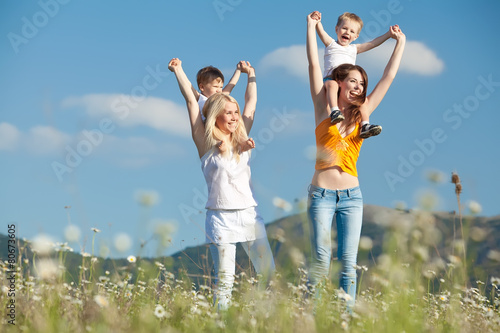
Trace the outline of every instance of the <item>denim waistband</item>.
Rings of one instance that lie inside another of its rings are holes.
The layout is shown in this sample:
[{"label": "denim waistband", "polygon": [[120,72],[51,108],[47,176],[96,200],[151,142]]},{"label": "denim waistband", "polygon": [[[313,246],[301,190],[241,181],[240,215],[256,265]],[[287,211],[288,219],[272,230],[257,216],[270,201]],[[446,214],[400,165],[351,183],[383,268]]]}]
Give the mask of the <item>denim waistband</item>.
[{"label": "denim waistband", "polygon": [[339,190],[335,190],[327,189],[310,184],[308,188],[308,192],[315,191],[321,192],[323,196],[332,195],[345,195],[350,196],[352,192],[359,191],[360,191],[360,187],[358,186],[351,188]]}]

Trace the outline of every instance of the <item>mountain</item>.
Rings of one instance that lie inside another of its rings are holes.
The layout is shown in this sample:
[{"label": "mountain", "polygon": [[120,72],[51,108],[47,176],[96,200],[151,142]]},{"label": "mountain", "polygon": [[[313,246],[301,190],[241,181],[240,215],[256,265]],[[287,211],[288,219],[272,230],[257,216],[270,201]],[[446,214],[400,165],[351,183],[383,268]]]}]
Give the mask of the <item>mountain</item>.
[{"label": "mountain", "polygon": [[[456,258],[461,259],[461,243],[454,241],[461,238],[461,224],[467,240],[468,271],[471,281],[478,279],[485,282],[492,276],[500,276],[500,251],[500,215],[494,217],[464,216],[460,225],[460,217],[454,212],[439,212],[429,213],[406,210],[398,210],[365,204],[364,211],[362,237],[370,247],[362,246],[358,257],[359,265],[372,266],[383,252],[388,252],[391,236],[395,234],[408,240],[408,244],[420,249],[425,245],[430,249],[428,256],[439,257],[447,262]],[[278,219],[266,226],[269,240],[275,257],[276,266],[287,281],[296,279],[298,267],[307,267],[307,260],[310,254],[309,223],[305,212]],[[168,257],[154,258],[141,258],[141,265],[154,266],[155,261],[161,262],[170,271],[181,277],[187,275],[197,284],[209,284],[212,267],[212,262],[208,245],[187,248]],[[99,259],[94,268],[94,276],[104,275],[105,271],[121,270],[134,272],[135,268],[124,259]],[[89,257],[84,259],[80,254],[68,252],[65,257],[66,279],[78,281],[79,267],[85,259],[88,267]],[[249,260],[242,248],[237,248],[237,273],[250,267]],[[7,236],[0,235],[0,259],[7,260]],[[32,253],[21,239],[17,247],[23,249],[25,258],[32,258]]]}]

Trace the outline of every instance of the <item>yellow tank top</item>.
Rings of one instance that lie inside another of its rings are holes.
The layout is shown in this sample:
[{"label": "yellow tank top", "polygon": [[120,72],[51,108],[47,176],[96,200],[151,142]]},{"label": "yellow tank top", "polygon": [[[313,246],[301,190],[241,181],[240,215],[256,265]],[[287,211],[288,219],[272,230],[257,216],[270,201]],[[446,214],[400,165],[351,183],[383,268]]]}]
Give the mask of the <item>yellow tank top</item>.
[{"label": "yellow tank top", "polygon": [[356,164],[363,141],[359,136],[359,125],[357,122],[354,129],[350,134],[343,138],[340,134],[336,125],[332,125],[330,122],[330,118],[327,118],[319,124],[315,130],[317,151],[316,156],[316,162],[315,169],[320,170],[335,166],[339,166],[343,171],[356,177],[357,177],[357,173]]}]

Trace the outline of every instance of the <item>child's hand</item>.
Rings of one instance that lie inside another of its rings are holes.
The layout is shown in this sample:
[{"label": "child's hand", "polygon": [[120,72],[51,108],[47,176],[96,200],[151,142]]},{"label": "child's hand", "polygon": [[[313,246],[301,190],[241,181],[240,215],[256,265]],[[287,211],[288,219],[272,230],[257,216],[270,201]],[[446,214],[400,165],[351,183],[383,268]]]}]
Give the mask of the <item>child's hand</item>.
[{"label": "child's hand", "polygon": [[172,58],[174,59],[171,59],[168,65],[168,69],[173,72],[177,69],[181,67],[181,60],[177,58]]},{"label": "child's hand", "polygon": [[249,138],[249,139],[245,141],[240,144],[240,151],[243,152],[250,150],[255,148],[255,143],[253,139],[251,138]]},{"label": "child's hand", "polygon": [[406,37],[398,25],[394,25],[390,27],[391,38],[398,40],[399,40],[403,38],[407,38]]},{"label": "child's hand", "polygon": [[227,146],[224,141],[222,141],[216,146],[218,147],[220,152],[223,153],[226,151],[227,151]]},{"label": "child's hand", "polygon": [[311,13],[307,16],[307,22],[312,24],[316,24],[320,22],[321,20],[321,13],[317,11],[315,11]]},{"label": "child's hand", "polygon": [[242,73],[250,73],[250,72],[253,68],[249,62],[247,61],[240,61],[238,65]]}]

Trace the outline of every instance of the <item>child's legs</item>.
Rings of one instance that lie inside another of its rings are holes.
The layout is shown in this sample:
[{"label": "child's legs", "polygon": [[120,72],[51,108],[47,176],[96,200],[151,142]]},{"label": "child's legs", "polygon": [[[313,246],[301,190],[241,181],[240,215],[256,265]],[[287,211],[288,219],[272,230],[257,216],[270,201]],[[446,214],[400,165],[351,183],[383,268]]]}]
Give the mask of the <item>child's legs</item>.
[{"label": "child's legs", "polygon": [[275,266],[272,252],[267,238],[262,238],[251,241],[240,243],[246,252],[250,259],[256,271],[256,273],[262,275],[262,283],[266,285],[271,276],[275,269]]},{"label": "child's legs", "polygon": [[328,104],[330,109],[335,108],[333,107],[338,107],[338,91],[339,87],[337,82],[338,81],[330,79],[326,79],[328,80],[324,81],[324,85],[326,90]]},{"label": "child's legs", "polygon": [[234,283],[236,248],[236,244],[232,243],[228,243],[224,244],[211,244],[210,249],[214,264],[216,284],[216,289],[214,301],[214,305],[217,304],[218,309],[223,310],[227,309],[230,303],[232,287]]},{"label": "child's legs", "polygon": [[369,118],[370,116],[367,110],[360,110],[361,116],[361,122],[368,122],[369,124]]}]

